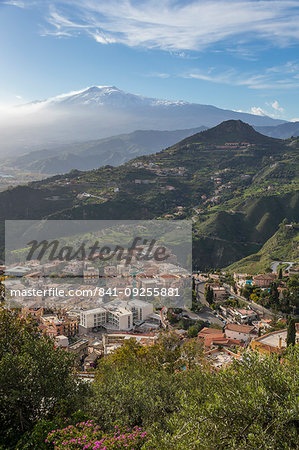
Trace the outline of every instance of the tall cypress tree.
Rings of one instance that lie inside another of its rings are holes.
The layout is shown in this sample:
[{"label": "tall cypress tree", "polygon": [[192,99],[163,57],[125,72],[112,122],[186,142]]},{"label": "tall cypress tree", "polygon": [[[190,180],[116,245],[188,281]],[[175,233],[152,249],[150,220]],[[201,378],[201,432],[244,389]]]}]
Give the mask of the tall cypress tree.
[{"label": "tall cypress tree", "polygon": [[287,346],[294,345],[295,345],[296,337],[296,330],[295,323],[294,319],[290,319],[288,326],[287,333]]},{"label": "tall cypress tree", "polygon": [[280,279],[281,281],[282,277],[282,268],[279,269],[278,279]]}]

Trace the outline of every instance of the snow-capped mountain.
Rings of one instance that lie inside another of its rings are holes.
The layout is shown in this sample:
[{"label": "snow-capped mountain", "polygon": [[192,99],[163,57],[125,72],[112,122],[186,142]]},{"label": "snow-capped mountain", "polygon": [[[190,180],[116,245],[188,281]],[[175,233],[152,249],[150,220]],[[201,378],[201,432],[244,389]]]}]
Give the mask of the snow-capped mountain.
[{"label": "snow-capped mountain", "polygon": [[1,148],[6,152],[21,153],[77,141],[84,141],[104,138],[123,133],[129,133],[139,129],[146,130],[176,130],[199,127],[200,126],[211,127],[230,119],[239,119],[253,126],[275,126],[285,122],[265,116],[260,116],[221,109],[214,106],[191,103],[184,101],[173,101],[146,97],[129,93],[121,90],[114,86],[94,86],[79,91],[75,91],[44,100],[31,103],[16,107],[0,119]]},{"label": "snow-capped mountain", "polygon": [[120,108],[154,106],[175,106],[188,104],[188,102],[180,101],[173,101],[157,99],[129,93],[119,89],[114,86],[93,86],[86,89],[75,91],[69,93],[56,96],[47,100],[33,103],[43,106],[55,105],[104,106],[110,106],[116,108]]}]

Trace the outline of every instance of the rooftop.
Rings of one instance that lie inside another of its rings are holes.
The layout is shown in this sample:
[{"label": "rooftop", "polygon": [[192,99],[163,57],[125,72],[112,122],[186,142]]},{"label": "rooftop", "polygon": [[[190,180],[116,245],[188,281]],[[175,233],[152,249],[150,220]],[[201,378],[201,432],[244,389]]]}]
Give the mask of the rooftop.
[{"label": "rooftop", "polygon": [[[283,329],[283,330],[272,332],[260,337],[255,339],[255,341],[257,341],[262,344],[267,345],[278,348],[280,347],[280,341],[281,343],[281,347],[285,347],[287,346],[286,342],[287,336],[287,329]],[[296,334],[296,338],[299,339],[299,331],[297,331]]]},{"label": "rooftop", "polygon": [[198,336],[203,335],[208,335],[206,334],[213,335],[223,335],[223,333],[221,329],[217,329],[204,327],[198,334]]},{"label": "rooftop", "polygon": [[249,334],[253,332],[254,331],[254,327],[253,326],[245,325],[241,325],[232,323],[228,323],[225,328],[226,330],[235,331],[241,333],[245,333]]},{"label": "rooftop", "polygon": [[261,274],[254,276],[254,280],[259,280],[270,279],[274,279],[276,278],[276,274],[270,273],[266,274]]}]

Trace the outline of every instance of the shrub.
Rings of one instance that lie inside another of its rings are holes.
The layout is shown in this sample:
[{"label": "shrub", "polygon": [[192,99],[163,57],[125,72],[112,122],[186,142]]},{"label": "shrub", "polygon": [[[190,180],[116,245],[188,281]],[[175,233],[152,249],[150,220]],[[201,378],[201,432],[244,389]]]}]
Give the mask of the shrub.
[{"label": "shrub", "polygon": [[97,425],[93,420],[89,420],[86,422],[81,422],[76,424],[75,426],[71,425],[65,428],[54,430],[49,433],[45,442],[55,449],[80,449],[84,450],[88,449],[97,450],[129,449],[136,450],[140,449],[147,439],[147,433],[140,428],[136,427],[132,428],[120,428],[116,425],[114,432],[107,434],[103,432],[99,425]]}]

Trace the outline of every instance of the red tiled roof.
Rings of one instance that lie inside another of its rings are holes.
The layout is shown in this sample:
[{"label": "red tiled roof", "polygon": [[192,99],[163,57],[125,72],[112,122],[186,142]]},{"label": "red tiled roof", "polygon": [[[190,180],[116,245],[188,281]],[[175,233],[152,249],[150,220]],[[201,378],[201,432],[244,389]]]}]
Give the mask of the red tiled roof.
[{"label": "red tiled roof", "polygon": [[235,331],[241,333],[245,333],[249,334],[253,332],[254,329],[255,328],[249,325],[242,325],[238,324],[228,323],[225,328],[226,330]]},{"label": "red tiled roof", "polygon": [[271,280],[276,278],[276,274],[270,273],[268,274],[263,274],[257,275],[253,277],[253,280],[266,280],[271,279]]},{"label": "red tiled roof", "polygon": [[210,347],[213,345],[221,345],[225,346],[225,345],[229,346],[231,345],[233,346],[240,345],[238,346],[242,345],[240,340],[227,338],[226,337],[206,336],[205,341],[205,345],[206,347]]},{"label": "red tiled roof", "polygon": [[223,334],[222,330],[218,329],[208,328],[206,327],[202,329],[198,334],[198,336],[205,335],[216,335]]}]

